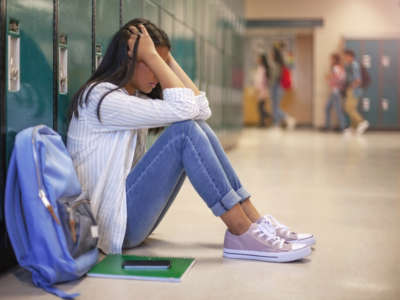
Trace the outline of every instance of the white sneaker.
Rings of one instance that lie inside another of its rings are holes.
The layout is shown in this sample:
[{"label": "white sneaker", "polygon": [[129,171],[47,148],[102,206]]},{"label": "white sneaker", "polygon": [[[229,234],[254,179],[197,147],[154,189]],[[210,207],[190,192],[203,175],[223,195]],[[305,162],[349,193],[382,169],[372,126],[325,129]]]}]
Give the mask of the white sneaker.
[{"label": "white sneaker", "polygon": [[296,121],[293,117],[289,116],[287,116],[286,120],[287,124],[287,128],[290,130],[291,130],[295,129],[296,125]]},{"label": "white sneaker", "polygon": [[266,229],[262,226],[253,222],[248,230],[248,231],[240,235],[234,235],[227,230],[225,234],[223,256],[228,258],[252,260],[258,260],[272,262],[288,262],[301,259],[311,254],[311,249],[304,244],[298,243],[289,243],[277,236],[272,228],[268,228]]},{"label": "white sneaker", "polygon": [[284,225],[277,221],[274,217],[270,215],[265,215],[256,222],[260,225],[266,230],[274,230],[277,236],[283,239],[289,243],[301,243],[310,246],[314,245],[316,242],[315,238],[312,234],[308,233],[297,233],[290,230],[288,226]]},{"label": "white sneaker", "polygon": [[353,133],[351,128],[347,128],[343,130],[343,136],[347,138],[352,136]]},{"label": "white sneaker", "polygon": [[358,135],[362,135],[368,128],[370,124],[369,123],[369,122],[365,120],[363,121],[362,122],[358,124],[356,131]]}]

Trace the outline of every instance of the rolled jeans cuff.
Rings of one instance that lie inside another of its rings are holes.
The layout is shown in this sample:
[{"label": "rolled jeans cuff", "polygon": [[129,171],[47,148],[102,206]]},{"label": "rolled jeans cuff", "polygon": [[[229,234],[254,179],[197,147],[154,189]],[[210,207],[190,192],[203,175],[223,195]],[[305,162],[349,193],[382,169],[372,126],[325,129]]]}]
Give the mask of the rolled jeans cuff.
[{"label": "rolled jeans cuff", "polygon": [[211,208],[212,211],[214,215],[219,217],[220,216],[224,213],[231,209],[236,204],[241,202],[241,196],[240,196],[232,189],[219,201],[216,202]]},{"label": "rolled jeans cuff", "polygon": [[242,187],[235,192],[241,197],[241,201],[239,202],[242,202],[247,199],[251,197],[250,193]]}]

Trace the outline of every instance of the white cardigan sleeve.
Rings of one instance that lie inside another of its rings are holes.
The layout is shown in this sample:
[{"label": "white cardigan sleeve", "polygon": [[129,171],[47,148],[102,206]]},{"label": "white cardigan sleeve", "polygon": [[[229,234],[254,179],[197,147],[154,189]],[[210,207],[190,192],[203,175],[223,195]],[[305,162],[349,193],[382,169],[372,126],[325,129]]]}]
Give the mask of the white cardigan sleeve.
[{"label": "white cardigan sleeve", "polygon": [[88,106],[82,110],[87,120],[91,124],[99,127],[99,130],[120,130],[159,127],[169,125],[174,122],[198,118],[200,114],[199,102],[204,107],[204,99],[197,101],[192,90],[187,88],[168,88],[163,90],[163,96],[164,100],[150,99],[143,99],[136,96],[129,95],[121,90],[117,90],[106,96],[102,102],[100,109],[100,122],[97,117],[97,105],[104,94],[111,89],[117,87],[110,83],[101,83],[94,88],[90,94]]},{"label": "white cardigan sleeve", "polygon": [[211,109],[210,109],[208,100],[206,96],[205,92],[201,91],[200,94],[200,95],[195,96],[195,99],[199,107],[199,113],[197,117],[194,119],[202,120],[206,120],[211,117]]}]

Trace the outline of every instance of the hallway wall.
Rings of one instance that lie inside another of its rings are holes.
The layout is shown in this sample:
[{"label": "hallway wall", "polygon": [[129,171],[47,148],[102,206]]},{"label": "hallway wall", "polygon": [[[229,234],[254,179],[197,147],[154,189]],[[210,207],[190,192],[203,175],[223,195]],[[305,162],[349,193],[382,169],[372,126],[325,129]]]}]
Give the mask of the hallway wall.
[{"label": "hallway wall", "polygon": [[268,0],[246,0],[245,7],[245,19],[299,18],[323,18],[325,24],[321,27],[317,27],[314,31],[314,78],[313,82],[314,90],[314,96],[313,122],[314,126],[322,126],[324,119],[324,107],[328,93],[328,87],[326,83],[325,76],[329,68],[329,57],[331,53],[340,49],[342,45],[344,37],[362,37],[367,38],[400,37],[400,4],[398,0],[339,0],[335,1],[297,0],[278,1]]}]

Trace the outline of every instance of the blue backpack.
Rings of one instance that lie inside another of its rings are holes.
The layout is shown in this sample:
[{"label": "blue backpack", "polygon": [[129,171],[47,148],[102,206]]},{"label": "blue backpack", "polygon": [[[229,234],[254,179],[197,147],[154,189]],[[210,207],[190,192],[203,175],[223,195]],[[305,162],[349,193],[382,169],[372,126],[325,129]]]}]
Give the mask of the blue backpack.
[{"label": "blue backpack", "polygon": [[71,159],[59,134],[46,126],[41,125],[34,127],[28,128],[17,134],[14,147],[8,169],[5,196],[5,214],[7,229],[15,254],[20,266],[30,271],[32,275],[32,280],[35,285],[53,294],[66,299],[72,299],[80,294],[68,294],[54,287],[54,284],[78,279],[85,274],[97,261],[98,257],[97,240],[97,227],[87,199],[82,191]]}]

